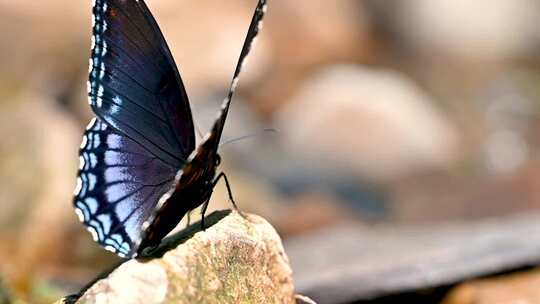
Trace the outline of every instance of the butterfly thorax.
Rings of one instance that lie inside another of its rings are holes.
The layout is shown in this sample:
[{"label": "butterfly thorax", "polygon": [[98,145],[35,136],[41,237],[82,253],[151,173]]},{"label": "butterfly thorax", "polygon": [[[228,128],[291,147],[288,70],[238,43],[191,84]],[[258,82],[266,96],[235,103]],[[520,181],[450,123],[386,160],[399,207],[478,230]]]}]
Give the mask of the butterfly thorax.
[{"label": "butterfly thorax", "polygon": [[200,146],[193,158],[185,165],[179,173],[179,177],[176,184],[174,192],[170,199],[174,199],[175,194],[183,196],[183,201],[187,197],[192,199],[188,202],[186,201],[182,204],[186,204],[190,210],[196,208],[206,201],[210,196],[212,192],[214,184],[214,179],[216,175],[216,170],[220,162],[220,155],[212,151],[204,149],[204,146]]}]

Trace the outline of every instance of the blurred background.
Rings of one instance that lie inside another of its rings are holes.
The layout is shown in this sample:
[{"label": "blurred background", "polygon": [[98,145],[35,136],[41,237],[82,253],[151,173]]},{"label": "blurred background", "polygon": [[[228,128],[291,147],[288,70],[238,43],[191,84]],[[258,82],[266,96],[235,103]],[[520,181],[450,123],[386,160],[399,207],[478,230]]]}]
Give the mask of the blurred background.
[{"label": "blurred background", "polygon": [[[262,215],[274,225],[288,246],[295,246],[295,240],[347,222],[368,227],[380,225],[413,225],[426,227],[452,221],[476,222],[482,219],[537,212],[540,205],[540,2],[532,0],[411,0],[404,2],[365,0],[271,0],[263,32],[245,70],[227,122],[224,141],[255,133],[259,135],[221,147],[222,168],[229,176],[237,203],[244,210]],[[0,298],[24,298],[31,303],[47,303],[76,290],[119,260],[100,248],[78,221],[70,204],[76,179],[78,149],[85,126],[93,116],[87,102],[86,83],[90,51],[91,1],[0,1],[0,249]],[[228,87],[256,0],[146,0],[170,45],[190,98],[196,122],[204,133],[213,120]],[[210,205],[211,209],[230,208],[224,185],[219,185]],[[279,129],[277,133],[261,132],[266,128]]]}]

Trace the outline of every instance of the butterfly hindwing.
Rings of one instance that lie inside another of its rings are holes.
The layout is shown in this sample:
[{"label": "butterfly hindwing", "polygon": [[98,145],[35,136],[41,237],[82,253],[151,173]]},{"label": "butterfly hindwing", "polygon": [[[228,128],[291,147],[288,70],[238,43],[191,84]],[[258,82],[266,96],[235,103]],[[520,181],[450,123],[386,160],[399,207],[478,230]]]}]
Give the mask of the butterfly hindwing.
[{"label": "butterfly hindwing", "polygon": [[160,197],[173,186],[176,169],[151,154],[136,142],[123,135],[98,119],[94,119],[88,127],[83,138],[79,155],[80,159],[80,165],[75,196],[74,205],[81,221],[87,226],[96,241],[106,248],[122,256],[131,257],[136,250],[135,246],[141,237],[142,225],[152,213]]},{"label": "butterfly hindwing", "polygon": [[93,11],[94,18],[92,52],[90,62],[90,73],[88,87],[91,107],[98,117],[142,145],[154,155],[179,168],[195,147],[195,138],[192,117],[187,95],[170,51],[156,22],[142,0],[95,0]]}]

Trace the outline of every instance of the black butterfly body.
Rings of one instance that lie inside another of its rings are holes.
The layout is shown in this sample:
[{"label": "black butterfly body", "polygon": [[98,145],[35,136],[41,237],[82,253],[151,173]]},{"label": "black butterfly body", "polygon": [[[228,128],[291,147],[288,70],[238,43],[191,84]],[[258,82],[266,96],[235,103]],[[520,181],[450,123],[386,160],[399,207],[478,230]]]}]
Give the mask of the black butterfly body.
[{"label": "black butterfly body", "polygon": [[99,244],[123,257],[133,257],[141,253],[144,248],[157,245],[164,236],[170,232],[189,211],[203,204],[203,215],[216,183],[223,177],[230,188],[223,172],[216,174],[221,159],[217,151],[230,104],[242,66],[261,27],[267,0],[259,0],[245,40],[233,78],[231,87],[214,124],[199,146],[195,148],[195,135],[191,110],[185,89],[169,49],[159,28],[143,0],[95,0],[93,11],[94,21],[88,87],[90,105],[96,116],[89,125],[84,135],[79,155],[80,163],[74,202],[76,213]]}]

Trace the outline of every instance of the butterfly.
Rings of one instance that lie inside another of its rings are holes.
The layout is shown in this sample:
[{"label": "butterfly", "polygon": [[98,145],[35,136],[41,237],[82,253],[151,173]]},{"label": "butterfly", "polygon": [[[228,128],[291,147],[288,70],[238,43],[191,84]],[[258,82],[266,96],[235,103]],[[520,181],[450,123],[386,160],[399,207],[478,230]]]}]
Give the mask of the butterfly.
[{"label": "butterfly", "polygon": [[143,0],[95,0],[93,8],[93,32],[88,84],[89,103],[96,116],[90,123],[85,131],[79,153],[79,168],[73,204],[79,218],[100,245],[122,257],[129,258],[138,256],[146,248],[156,246],[180,221],[190,211],[202,205],[202,219],[215,185],[221,178],[225,180],[231,201],[235,205],[226,175],[217,169],[221,160],[217,151],[231,101],[237,85],[240,72],[262,26],[262,20],[266,11],[267,0],[259,0],[249,27],[232,80],[230,88],[213,125],[200,144],[196,148],[194,126],[187,94],[171,53],[157,23]]}]

